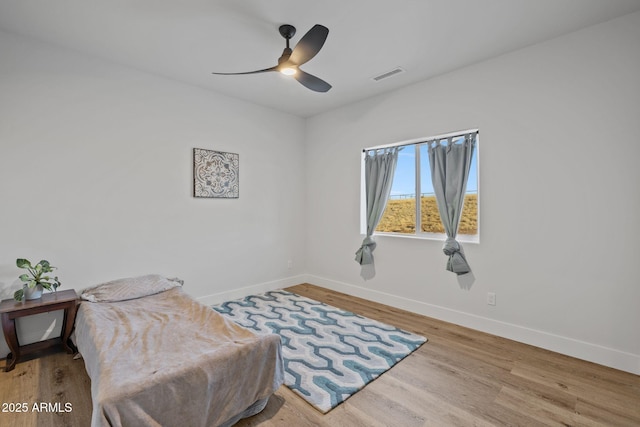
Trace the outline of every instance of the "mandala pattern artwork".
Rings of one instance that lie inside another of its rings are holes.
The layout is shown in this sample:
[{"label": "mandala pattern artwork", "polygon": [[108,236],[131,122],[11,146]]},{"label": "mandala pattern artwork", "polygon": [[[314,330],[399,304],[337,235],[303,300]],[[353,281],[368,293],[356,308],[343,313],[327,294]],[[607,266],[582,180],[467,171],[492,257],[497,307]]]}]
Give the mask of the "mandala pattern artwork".
[{"label": "mandala pattern artwork", "polygon": [[239,155],[235,154],[195,148],[194,151],[194,197],[220,198],[239,198]]},{"label": "mandala pattern artwork", "polygon": [[237,323],[258,333],[275,333],[281,336],[285,371],[285,384],[324,414],[361,389],[427,341],[424,337],[286,291],[272,291],[217,305],[213,308]]}]

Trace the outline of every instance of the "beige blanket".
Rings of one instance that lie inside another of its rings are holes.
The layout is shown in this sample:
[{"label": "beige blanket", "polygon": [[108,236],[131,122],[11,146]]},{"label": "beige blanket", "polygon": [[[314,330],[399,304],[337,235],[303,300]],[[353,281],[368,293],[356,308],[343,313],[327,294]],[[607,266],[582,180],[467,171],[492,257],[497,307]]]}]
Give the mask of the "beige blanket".
[{"label": "beige blanket", "polygon": [[283,382],[283,368],[280,339],[277,335],[257,335],[231,322],[213,310],[193,300],[178,287],[153,295],[119,302],[82,302],[77,312],[75,337],[90,377],[93,402],[92,427],[103,426],[216,426],[228,423],[259,400],[268,398]]}]

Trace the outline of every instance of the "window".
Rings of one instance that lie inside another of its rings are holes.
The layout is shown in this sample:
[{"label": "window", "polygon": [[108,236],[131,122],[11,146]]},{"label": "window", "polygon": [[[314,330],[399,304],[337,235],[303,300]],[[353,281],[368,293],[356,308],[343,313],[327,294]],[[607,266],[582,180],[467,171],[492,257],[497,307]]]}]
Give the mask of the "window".
[{"label": "window", "polygon": [[[402,147],[399,153],[390,195],[384,214],[376,229],[376,234],[390,234],[442,240],[446,239],[440,217],[432,184],[427,142],[452,137],[452,141],[456,143],[467,134],[474,131],[464,131],[456,134],[425,138],[418,140],[395,144]],[[462,242],[479,242],[478,213],[479,192],[478,179],[478,157],[479,137],[478,135],[475,150],[473,155],[457,239]]]}]

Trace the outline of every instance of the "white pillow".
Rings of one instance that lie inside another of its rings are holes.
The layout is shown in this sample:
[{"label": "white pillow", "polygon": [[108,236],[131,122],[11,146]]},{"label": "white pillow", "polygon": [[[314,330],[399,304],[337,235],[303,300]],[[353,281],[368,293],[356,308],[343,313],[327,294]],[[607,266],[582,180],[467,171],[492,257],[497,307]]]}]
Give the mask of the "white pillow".
[{"label": "white pillow", "polygon": [[120,279],[108,282],[92,287],[85,289],[80,296],[81,299],[91,302],[112,302],[129,300],[159,293],[182,285],[183,281],[177,278],[169,279],[156,274],[152,274],[138,277]]}]

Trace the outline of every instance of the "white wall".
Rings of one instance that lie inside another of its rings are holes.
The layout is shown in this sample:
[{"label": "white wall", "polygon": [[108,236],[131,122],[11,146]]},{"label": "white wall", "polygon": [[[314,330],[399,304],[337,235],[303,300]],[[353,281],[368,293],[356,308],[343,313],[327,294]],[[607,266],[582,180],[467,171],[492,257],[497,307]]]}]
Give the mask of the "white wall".
[{"label": "white wall", "polygon": [[[46,259],[56,266],[64,289],[79,289],[111,279],[155,272],[185,279],[185,291],[205,299],[248,293],[243,287],[284,285],[301,281],[293,278],[305,271],[303,138],[304,120],[210,92],[0,32],[0,252],[0,296],[7,299],[20,287],[15,258]],[[197,199],[192,196],[192,149],[196,147],[238,153],[240,157],[240,199]],[[51,326],[58,330],[61,316],[42,315],[21,319],[19,330],[23,343],[48,336],[45,329]],[[3,358],[7,351],[0,339],[0,353]],[[287,269],[290,258],[294,269]]]},{"label": "white wall", "polygon": [[[311,282],[551,349],[640,374],[640,277],[638,266],[640,227],[640,13],[636,13],[312,118],[308,121],[307,150],[308,273]],[[362,148],[471,128],[480,128],[480,245],[468,244],[464,247],[476,279],[470,290],[463,290],[453,274],[445,271],[446,258],[441,251],[442,242],[378,236],[375,279],[364,281],[353,256],[361,241],[359,230],[360,153]],[[484,300],[488,291],[497,293],[497,306],[488,306]]]}]

